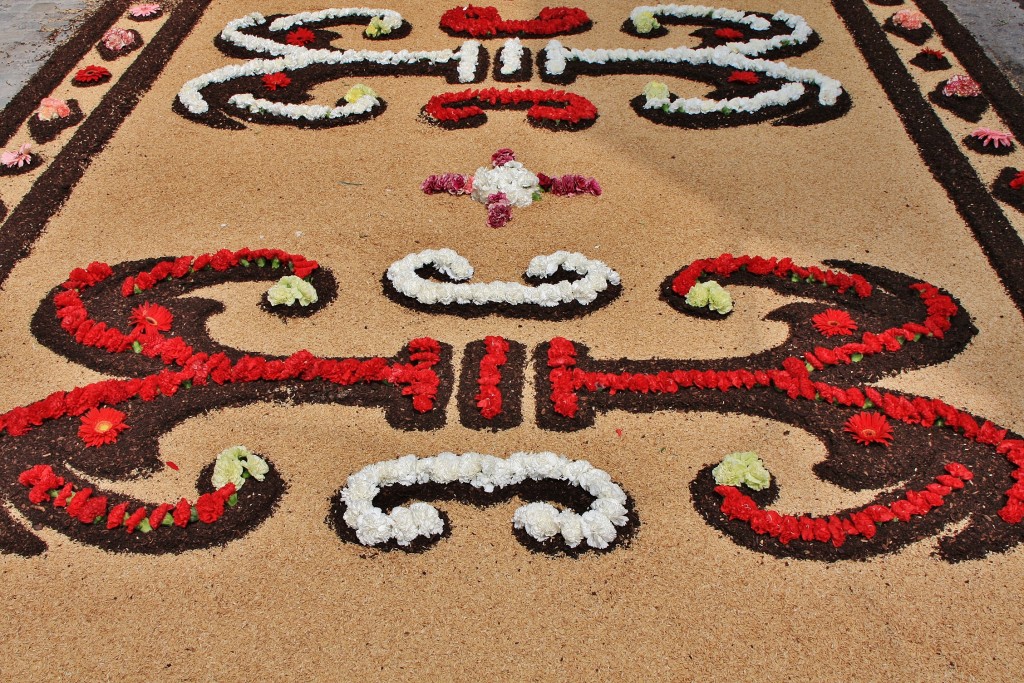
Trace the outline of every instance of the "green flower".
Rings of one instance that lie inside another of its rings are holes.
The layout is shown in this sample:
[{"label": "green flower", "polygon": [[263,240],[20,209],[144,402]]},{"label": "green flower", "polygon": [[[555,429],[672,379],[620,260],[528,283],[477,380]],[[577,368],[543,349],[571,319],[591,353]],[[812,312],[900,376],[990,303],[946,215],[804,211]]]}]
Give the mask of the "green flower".
[{"label": "green flower", "polygon": [[647,34],[657,29],[661,26],[653,14],[648,11],[640,13],[633,18],[634,27],[637,33],[642,34]]},{"label": "green flower", "polygon": [[377,97],[376,92],[368,86],[361,84],[356,84],[349,89],[343,98],[349,103],[354,103],[366,94],[375,98]]},{"label": "green flower", "polygon": [[293,305],[297,300],[302,307],[318,301],[318,295],[312,284],[294,275],[283,277],[267,291],[269,301],[272,306],[283,305]]},{"label": "green flower", "polygon": [[244,468],[241,460],[242,456],[247,458],[253,454],[244,446],[234,446],[224,450],[217,456],[212,477],[212,485],[218,490],[229,482],[234,484],[236,488],[241,488],[245,480],[243,476]]},{"label": "green flower", "polygon": [[392,29],[390,25],[384,22],[384,20],[380,17],[376,16],[371,19],[369,24],[364,33],[368,37],[374,38],[383,35],[389,34]]},{"label": "green flower", "polygon": [[687,293],[685,299],[686,304],[695,308],[702,308],[708,305],[709,301],[709,295],[707,283],[697,281],[690,289]]},{"label": "green flower", "polygon": [[735,486],[744,485],[754,490],[762,490],[770,486],[771,476],[763,462],[755,452],[738,452],[727,455],[711,472],[717,485]]},{"label": "green flower", "polygon": [[251,477],[259,481],[264,481],[264,475],[269,472],[269,466],[264,459],[248,451],[242,463],[243,467],[247,470]]},{"label": "green flower", "polygon": [[645,86],[643,90],[643,94],[647,100],[658,99],[668,99],[670,96],[670,91],[666,83],[655,81],[650,81]]},{"label": "green flower", "polygon": [[715,281],[706,282],[708,294],[708,304],[709,308],[723,315],[729,313],[733,308],[731,296],[728,291],[723,288]]}]

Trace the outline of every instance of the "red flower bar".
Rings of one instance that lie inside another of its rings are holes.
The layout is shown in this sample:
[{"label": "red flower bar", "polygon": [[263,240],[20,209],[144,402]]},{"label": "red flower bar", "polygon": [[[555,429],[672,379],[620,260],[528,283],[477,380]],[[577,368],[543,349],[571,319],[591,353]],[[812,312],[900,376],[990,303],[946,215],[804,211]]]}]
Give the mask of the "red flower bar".
[{"label": "red flower bar", "polygon": [[485,354],[480,362],[479,374],[477,382],[480,389],[474,398],[482,416],[486,419],[492,419],[501,413],[502,407],[502,394],[499,388],[501,380],[500,367],[507,363],[508,342],[500,336],[487,336],[484,341],[485,345]]},{"label": "red flower bar", "polygon": [[794,540],[830,542],[837,548],[843,545],[848,537],[861,536],[870,540],[876,533],[876,525],[897,519],[906,523],[915,515],[923,515],[933,508],[943,505],[945,496],[955,489],[962,489],[965,481],[971,480],[974,476],[966,467],[956,462],[945,465],[946,474],[939,476],[922,491],[906,490],[906,496],[886,506],[874,504],[843,516],[832,515],[826,519],[822,517],[783,515],[773,510],[762,510],[754,500],[733,486],[716,486],[714,490],[724,498],[720,509],[729,519],[747,522],[755,533],[771,535],[784,545]]},{"label": "red flower bar", "polygon": [[445,93],[433,96],[424,107],[424,113],[435,121],[443,123],[455,123],[483,113],[483,107],[493,108],[511,108],[530,103],[534,104],[527,111],[527,117],[533,121],[560,122],[575,124],[595,121],[597,117],[597,109],[588,99],[572,93],[557,90],[507,89],[488,88],[484,89],[471,89],[454,93]]},{"label": "red flower bar", "polygon": [[547,37],[572,32],[587,26],[591,20],[583,9],[564,7],[546,7],[541,10],[536,18],[531,20],[503,20],[495,7],[481,7],[469,5],[446,10],[440,20],[440,27],[459,35],[466,35],[476,38],[503,35],[513,35],[521,37]]},{"label": "red flower bar", "polygon": [[208,524],[216,521],[223,515],[225,505],[232,506],[231,498],[236,492],[235,484],[229,482],[215,492],[200,495],[193,507],[184,497],[176,504],[163,503],[157,506],[149,514],[143,505],[128,515],[128,502],[115,505],[108,510],[108,498],[104,496],[93,496],[93,489],[88,487],[75,490],[73,483],[66,483],[63,477],[57,476],[49,465],[37,465],[19,474],[19,482],[29,488],[29,501],[37,505],[51,499],[54,507],[65,507],[68,515],[84,524],[100,523],[106,518],[106,529],[111,530],[123,526],[130,535],[146,520],[149,528],[142,527],[143,531],[154,530],[161,526],[175,525],[183,528],[196,519]]}]

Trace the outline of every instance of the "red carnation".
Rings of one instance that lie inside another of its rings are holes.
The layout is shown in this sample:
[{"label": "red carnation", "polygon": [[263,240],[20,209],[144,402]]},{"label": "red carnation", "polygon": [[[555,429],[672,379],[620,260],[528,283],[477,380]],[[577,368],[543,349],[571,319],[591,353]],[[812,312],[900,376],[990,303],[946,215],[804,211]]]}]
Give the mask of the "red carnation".
[{"label": "red carnation", "polygon": [[130,427],[124,423],[125,414],[113,408],[91,408],[81,419],[82,423],[78,431],[79,435],[88,446],[98,446],[116,442],[119,434]]},{"label": "red carnation", "polygon": [[292,80],[287,75],[282,72],[276,72],[262,76],[262,81],[266,89],[272,91],[286,87],[291,84]]},{"label": "red carnation", "polygon": [[138,525],[146,518],[146,508],[143,506],[137,508],[125,522],[126,532],[129,534],[133,533]]},{"label": "red carnation", "polygon": [[174,524],[179,527],[186,527],[191,518],[191,505],[186,498],[181,498],[174,510],[173,514],[174,520]]},{"label": "red carnation", "polygon": [[176,507],[172,504],[164,503],[156,507],[149,516],[149,520],[150,526],[154,529],[161,525],[167,513],[172,511]]},{"label": "red carnation", "polygon": [[759,77],[757,76],[755,72],[734,70],[731,74],[728,79],[729,82],[736,82],[751,85],[757,85],[760,81]]},{"label": "red carnation", "polygon": [[107,521],[106,526],[107,530],[116,528],[125,522],[125,516],[127,511],[128,503],[124,502],[115,506],[111,509]]},{"label": "red carnation", "polygon": [[869,412],[863,412],[850,418],[844,425],[844,431],[849,432],[853,435],[854,440],[863,445],[869,445],[873,443],[879,443],[887,447],[893,438],[892,430],[885,416],[879,413]]},{"label": "red carnation", "polygon": [[97,82],[110,76],[111,72],[102,66],[94,65],[89,65],[77,72],[73,80],[78,83],[86,83]]},{"label": "red carnation", "polygon": [[315,41],[316,37],[312,31],[304,27],[300,27],[290,32],[286,36],[286,44],[302,47],[311,42]]},{"label": "red carnation", "polygon": [[130,321],[136,329],[141,328],[141,331],[146,334],[170,330],[173,320],[173,316],[169,310],[158,304],[154,304],[147,302],[133,309],[130,317]]},{"label": "red carnation", "polygon": [[196,503],[196,507],[200,521],[208,524],[215,522],[222,516],[224,511],[225,499],[217,493],[208,493],[200,496]]},{"label": "red carnation", "polygon": [[812,317],[812,321],[816,329],[825,336],[829,337],[839,335],[847,335],[852,333],[859,328],[849,314],[844,311],[837,309],[828,309]]},{"label": "red carnation", "polygon": [[719,38],[732,41],[741,39],[745,36],[741,31],[731,28],[726,27],[715,30],[714,35]]}]

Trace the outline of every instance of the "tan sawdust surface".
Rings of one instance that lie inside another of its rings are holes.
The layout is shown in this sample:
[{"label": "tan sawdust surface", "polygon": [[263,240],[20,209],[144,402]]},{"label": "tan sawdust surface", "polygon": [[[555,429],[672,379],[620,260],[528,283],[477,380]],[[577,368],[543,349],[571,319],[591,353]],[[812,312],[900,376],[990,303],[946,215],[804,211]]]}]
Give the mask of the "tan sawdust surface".
[{"label": "tan sawdust surface", "polygon": [[[543,431],[533,423],[532,367],[524,394],[524,425],[498,434],[462,428],[453,399],[446,427],[429,433],[392,431],[379,410],[334,406],[251,405],[194,418],[164,436],[160,456],[181,466],[145,480],[108,487],[153,500],[194,495],[195,473],[225,447],[241,442],[271,458],[290,486],[276,514],[248,536],[223,548],[161,557],[117,555],[69,541],[51,529],[38,532],[51,548],[39,558],[0,555],[0,678],[65,680],[633,680],[1006,680],[1020,662],[1022,550],[951,566],[930,556],[932,539],[890,556],[837,564],[776,559],[743,549],[703,522],[689,500],[688,485],[699,469],[733,451],[757,451],[783,486],[777,509],[824,513],[870,499],[820,482],[809,468],[826,454],[821,442],[787,425],[741,415],[609,413],[575,435]],[[215,339],[252,352],[285,355],[301,348],[328,356],[392,355],[413,337],[431,336],[454,346],[458,369],[464,344],[496,333],[533,347],[558,335],[589,345],[595,357],[708,359],[748,355],[783,341],[785,325],[761,320],[785,299],[762,290],[735,288],[736,313],[724,322],[686,319],[657,299],[661,280],[692,260],[726,252],[786,256],[805,266],[835,257],[884,266],[936,284],[957,296],[981,330],[967,349],[950,362],[886,379],[883,385],[943,400],[1019,432],[1024,426],[1024,324],[977,245],[932,175],[828,2],[785,0],[784,9],[805,16],[823,38],[822,46],[792,61],[839,79],[854,97],[853,111],[839,120],[800,129],[760,125],[708,132],[660,127],[636,116],[628,106],[648,76],[583,77],[571,88],[599,106],[597,125],[572,134],[533,129],[522,112],[491,112],[482,128],[447,132],[416,120],[430,95],[460,87],[423,77],[361,79],[388,100],[386,115],[361,125],[321,131],[255,125],[237,132],[210,129],[172,114],[170,104],[184,81],[230,62],[211,43],[227,21],[255,10],[268,15],[316,8],[300,2],[217,0],[121,128],[0,293],[0,411],[101,378],[57,356],[30,337],[29,322],[42,297],[75,266],[246,247],[275,247],[301,253],[332,269],[340,283],[339,301],[310,319],[284,322],[255,308],[263,284],[231,284],[205,291],[228,305],[209,325]],[[482,509],[445,502],[454,524],[453,536],[423,554],[381,553],[342,543],[324,522],[330,498],[349,474],[375,461],[445,451],[503,454],[546,449],[604,468],[633,495],[642,526],[631,547],[574,560],[531,554],[509,533],[515,502]],[[383,298],[379,281],[389,263],[428,246],[456,248],[484,279],[516,280],[532,257],[564,248],[604,260],[623,275],[623,295],[605,309],[573,322],[464,319],[411,312]],[[498,147],[511,147],[532,171],[594,175],[606,190],[602,197],[546,198],[499,231],[486,228],[484,207],[465,198],[422,195],[418,185],[429,173],[475,171]],[[596,47],[641,46],[618,30],[631,4],[582,2],[596,26],[562,42]],[[416,27],[400,47],[434,49],[459,43],[435,28],[445,1],[391,3]],[[354,80],[321,86],[322,101],[339,97]],[[747,0],[742,9],[775,11],[778,0]],[[542,3],[517,3],[507,10],[525,18]],[[355,28],[340,27],[348,46],[360,41]]]}]

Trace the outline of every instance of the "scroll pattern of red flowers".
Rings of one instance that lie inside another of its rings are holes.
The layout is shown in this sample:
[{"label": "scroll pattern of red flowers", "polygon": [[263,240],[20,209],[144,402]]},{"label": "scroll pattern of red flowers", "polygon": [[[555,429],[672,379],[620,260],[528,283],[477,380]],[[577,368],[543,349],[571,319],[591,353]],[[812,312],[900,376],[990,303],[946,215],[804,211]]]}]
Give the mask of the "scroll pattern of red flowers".
[{"label": "scroll pattern of red flowers", "polygon": [[851,334],[858,329],[857,325],[849,314],[844,311],[837,309],[828,309],[812,317],[812,322],[815,328],[823,335],[828,337]]},{"label": "scroll pattern of red flowers", "polygon": [[81,419],[81,425],[78,431],[79,437],[89,446],[100,446],[116,442],[119,434],[130,427],[124,422],[125,413],[112,408],[91,408]]},{"label": "scroll pattern of red flowers", "polygon": [[298,27],[287,34],[285,39],[287,44],[302,47],[316,40],[316,36],[310,29],[303,27]]},{"label": "scroll pattern of red flowers", "polygon": [[446,10],[440,20],[440,27],[455,35],[472,37],[476,38],[502,36],[535,37],[549,37],[583,30],[591,24],[590,18],[583,9],[568,7],[544,7],[534,20],[503,20],[495,7],[482,7],[470,5]]},{"label": "scroll pattern of red flowers", "polygon": [[270,91],[274,91],[278,89],[282,89],[291,84],[292,79],[282,72],[276,72],[274,73],[264,75],[261,80],[265,88]]},{"label": "scroll pattern of red flowers", "polygon": [[76,72],[73,81],[77,83],[91,83],[100,81],[111,76],[111,72],[104,67],[96,65],[89,65]]},{"label": "scroll pattern of red flowers", "polygon": [[433,96],[424,107],[424,115],[438,123],[455,123],[483,114],[484,107],[492,109],[514,108],[527,103],[534,104],[527,111],[527,117],[531,122],[540,123],[589,124],[596,120],[598,112],[596,107],[583,96],[558,90],[501,89],[490,88],[486,89],[471,89],[455,93],[445,93]]},{"label": "scroll pattern of red flowers", "polygon": [[844,425],[844,431],[850,433],[856,442],[863,445],[869,445],[877,443],[887,447],[893,438],[891,426],[884,415],[874,412],[862,412],[851,417]]},{"label": "scroll pattern of red flowers", "polygon": [[77,487],[56,474],[49,465],[36,465],[19,474],[19,483],[29,488],[28,499],[36,506],[50,500],[55,508],[65,508],[68,515],[84,524],[93,524],[105,522],[105,529],[112,530],[124,527],[128,534],[134,533],[145,519],[148,523],[142,530],[154,531],[163,526],[185,527],[197,520],[207,524],[212,524],[222,517],[226,506],[234,506],[235,485],[230,482],[213,492],[200,495],[194,506],[183,497],[176,504],[166,503],[160,504],[148,512],[145,506],[138,506],[132,513],[128,513],[129,503],[125,502],[110,506],[107,496],[93,496],[94,490],[88,487]]},{"label": "scroll pattern of red flowers", "polygon": [[501,377],[500,368],[507,362],[508,342],[500,336],[487,336],[484,341],[485,347],[485,355],[481,358],[477,383],[480,389],[475,397],[476,405],[484,418],[489,420],[494,418],[502,412],[502,393],[500,389]]},{"label": "scroll pattern of red flowers", "polygon": [[140,328],[144,334],[167,331],[171,329],[173,321],[173,314],[166,308],[158,304],[146,302],[134,308],[130,317],[130,321],[136,329]]}]

